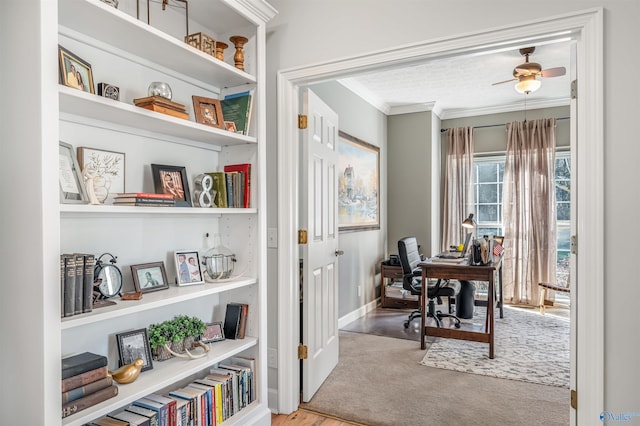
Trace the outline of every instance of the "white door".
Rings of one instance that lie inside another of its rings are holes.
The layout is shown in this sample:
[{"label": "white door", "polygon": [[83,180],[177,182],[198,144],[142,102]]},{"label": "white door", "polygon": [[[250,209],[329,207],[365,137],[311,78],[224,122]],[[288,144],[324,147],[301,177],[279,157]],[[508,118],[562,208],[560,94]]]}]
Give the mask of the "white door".
[{"label": "white door", "polygon": [[300,131],[301,148],[300,175],[300,226],[307,231],[307,244],[301,244],[300,248],[303,267],[301,295],[302,312],[301,342],[307,346],[307,358],[302,360],[302,398],[305,403],[309,401],[337,364],[339,344],[338,331],[338,254],[337,195],[337,171],[338,157],[336,144],[338,137],[338,116],[312,92],[307,89],[302,92],[302,102],[303,112],[308,118],[308,128]]}]

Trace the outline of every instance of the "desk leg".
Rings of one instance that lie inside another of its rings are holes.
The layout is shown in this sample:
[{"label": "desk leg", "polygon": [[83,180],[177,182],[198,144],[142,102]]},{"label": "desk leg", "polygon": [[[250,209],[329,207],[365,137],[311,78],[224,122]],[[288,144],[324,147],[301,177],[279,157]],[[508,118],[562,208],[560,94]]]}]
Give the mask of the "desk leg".
[{"label": "desk leg", "polygon": [[504,304],[503,291],[502,270],[502,264],[500,264],[500,266],[498,270],[498,282],[500,310],[500,319],[504,318],[504,308],[503,310]]},{"label": "desk leg", "polygon": [[[420,296],[421,316],[421,350],[426,348],[425,338],[426,332],[425,328],[426,324],[426,305],[425,307],[426,296],[425,292],[427,289],[426,285],[424,285]],[[423,279],[423,283],[427,283],[426,271],[423,267],[422,275]]]},{"label": "desk leg", "polygon": [[494,274],[492,273],[489,278],[488,300],[487,309],[487,317],[488,323],[487,332],[489,336],[489,358],[492,359],[494,358],[494,313],[495,299]]}]

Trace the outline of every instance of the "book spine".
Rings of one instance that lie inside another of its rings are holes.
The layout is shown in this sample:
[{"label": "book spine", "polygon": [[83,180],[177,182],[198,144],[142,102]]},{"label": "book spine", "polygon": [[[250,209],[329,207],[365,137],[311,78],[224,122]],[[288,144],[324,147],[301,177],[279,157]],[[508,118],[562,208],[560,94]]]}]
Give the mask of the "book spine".
[{"label": "book spine", "polygon": [[231,208],[235,207],[234,203],[233,188],[233,181],[232,174],[230,173],[225,173],[226,188],[227,198],[227,205],[230,209]]},{"label": "book spine", "polygon": [[241,304],[241,308],[242,306],[240,321],[238,330],[238,334],[237,338],[240,339],[244,339],[245,337],[246,326],[248,313],[248,305],[246,304]]},{"label": "book spine", "polygon": [[66,260],[64,255],[60,255],[60,313],[61,317],[64,317],[65,307],[65,293],[64,288],[66,275],[65,277],[65,270]]},{"label": "book spine", "polygon": [[105,356],[86,353],[88,355],[69,358],[63,359],[62,375],[62,379],[66,379],[78,375],[85,373],[98,368],[107,366],[107,359]]},{"label": "book spine", "polygon": [[117,193],[115,199],[116,200],[120,198],[147,198],[166,199],[170,200],[174,197],[170,194],[143,193]]},{"label": "book spine", "polygon": [[141,197],[124,197],[120,198],[114,198],[114,204],[123,203],[147,203],[168,204],[175,204],[175,200],[172,198],[163,198]]},{"label": "book spine", "polygon": [[105,377],[103,378],[85,385],[70,390],[62,393],[62,402],[64,403],[71,402],[88,395],[97,391],[108,387],[113,384],[113,379],[110,377]]},{"label": "book spine", "polygon": [[84,265],[83,288],[83,312],[92,312],[93,292],[93,279],[95,263],[95,256],[92,254],[85,254],[84,257]]},{"label": "book spine", "polygon": [[83,299],[84,287],[84,254],[75,254],[76,273],[75,284],[75,293],[74,310],[74,314],[81,314],[83,311],[84,297]]},{"label": "book spine", "polygon": [[243,200],[242,204],[244,208],[249,208],[250,204],[250,191],[251,163],[242,163],[240,164],[235,164],[225,165],[223,169],[225,173],[226,172],[235,172],[233,171],[241,172],[243,177],[242,186],[242,194],[243,192],[242,200]]},{"label": "book spine", "polygon": [[75,375],[62,380],[61,389],[63,393],[79,387],[83,386],[101,379],[107,377],[107,366],[97,368],[78,375]]},{"label": "book spine", "polygon": [[72,255],[63,255],[65,258],[65,269],[64,292],[64,317],[69,317],[74,315],[75,293],[76,268],[75,259]]},{"label": "book spine", "polygon": [[114,385],[110,386],[81,398],[80,399],[63,404],[62,409],[62,417],[64,418],[90,407],[111,398],[116,396],[118,393],[118,387]]}]

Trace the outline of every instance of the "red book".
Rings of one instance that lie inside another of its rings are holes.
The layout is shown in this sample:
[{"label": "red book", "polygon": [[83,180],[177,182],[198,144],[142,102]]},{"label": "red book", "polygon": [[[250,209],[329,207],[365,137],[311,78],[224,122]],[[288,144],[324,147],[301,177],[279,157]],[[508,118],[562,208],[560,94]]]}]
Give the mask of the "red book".
[{"label": "red book", "polygon": [[144,193],[138,192],[131,192],[129,193],[117,193],[115,199],[122,198],[143,198],[164,199],[173,199],[173,195],[169,194]]},{"label": "red book", "polygon": [[240,172],[244,173],[245,177],[244,182],[244,193],[243,208],[249,208],[250,204],[250,185],[251,167],[251,163],[242,163],[240,164],[236,164],[228,165],[224,166],[224,172]]}]

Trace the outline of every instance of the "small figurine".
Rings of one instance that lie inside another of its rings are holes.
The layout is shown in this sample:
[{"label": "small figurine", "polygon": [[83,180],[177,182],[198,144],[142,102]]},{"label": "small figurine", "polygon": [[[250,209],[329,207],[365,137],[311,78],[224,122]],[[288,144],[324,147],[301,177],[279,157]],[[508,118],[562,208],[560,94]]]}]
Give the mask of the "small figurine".
[{"label": "small figurine", "polygon": [[139,375],[144,364],[144,362],[141,358],[137,358],[131,363],[123,366],[113,372],[109,371],[109,375],[118,383],[122,384],[126,384],[131,383],[136,380]]}]

